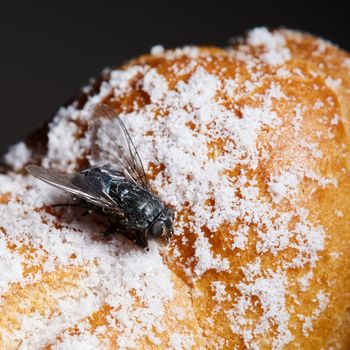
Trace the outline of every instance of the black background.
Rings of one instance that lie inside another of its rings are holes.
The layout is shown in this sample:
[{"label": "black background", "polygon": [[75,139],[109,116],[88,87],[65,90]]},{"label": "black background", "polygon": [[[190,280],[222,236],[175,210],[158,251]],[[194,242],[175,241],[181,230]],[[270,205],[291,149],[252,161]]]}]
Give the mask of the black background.
[{"label": "black background", "polygon": [[0,153],[4,151],[8,145],[19,140],[32,131],[42,122],[49,119],[58,107],[78,91],[80,86],[86,83],[88,78],[99,73],[103,67],[122,63],[126,60],[147,51],[155,44],[161,44],[166,47],[180,46],[186,44],[197,44],[226,45],[229,38],[242,34],[247,30],[256,26],[278,27],[282,26],[307,31],[329,39],[345,49],[350,49],[349,15],[344,2],[336,1],[278,1],[274,2],[260,1],[171,1],[165,0],[161,2],[142,1],[73,1],[67,2],[62,1],[29,1],[0,3],[0,100],[1,104],[0,117]]}]

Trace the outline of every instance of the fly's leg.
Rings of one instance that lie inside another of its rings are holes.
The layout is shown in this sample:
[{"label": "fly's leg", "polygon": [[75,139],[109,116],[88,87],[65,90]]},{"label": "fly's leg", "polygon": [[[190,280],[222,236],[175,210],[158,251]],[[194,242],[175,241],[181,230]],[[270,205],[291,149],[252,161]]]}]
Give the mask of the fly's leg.
[{"label": "fly's leg", "polygon": [[50,206],[54,208],[59,207],[84,207],[80,204],[76,203],[62,203],[60,204],[54,204]]}]

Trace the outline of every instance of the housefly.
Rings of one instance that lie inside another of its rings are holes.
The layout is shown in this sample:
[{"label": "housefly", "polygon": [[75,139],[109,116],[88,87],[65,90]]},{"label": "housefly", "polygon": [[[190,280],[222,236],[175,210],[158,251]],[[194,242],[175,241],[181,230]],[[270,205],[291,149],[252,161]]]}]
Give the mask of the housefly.
[{"label": "housefly", "polygon": [[93,120],[106,118],[111,121],[114,129],[113,136],[111,136],[110,130],[103,130],[110,140],[113,147],[113,157],[113,164],[91,167],[74,174],[64,174],[32,164],[26,166],[26,170],[32,175],[53,186],[69,193],[79,200],[78,205],[90,211],[107,216],[112,224],[104,234],[106,236],[118,232],[122,234],[143,248],[148,248],[148,238],[162,238],[169,239],[173,231],[173,211],[164,205],[161,201],[151,190],[140,158],[132,140],[123,122],[110,107],[99,103],[93,110]]}]

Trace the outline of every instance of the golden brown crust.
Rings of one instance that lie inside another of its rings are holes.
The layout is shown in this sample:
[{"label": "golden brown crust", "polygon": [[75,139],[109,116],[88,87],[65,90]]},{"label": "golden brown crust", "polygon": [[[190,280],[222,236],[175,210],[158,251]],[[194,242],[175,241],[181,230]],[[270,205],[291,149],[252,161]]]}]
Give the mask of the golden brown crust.
[{"label": "golden brown crust", "polygon": [[[348,54],[328,43],[307,34],[284,30],[269,32],[265,29],[256,29],[243,41],[231,48],[189,48],[165,52],[158,48],[150,55],[141,56],[110,75],[110,81],[116,80],[114,87],[101,85],[98,99],[129,119],[135,141],[146,145],[141,154],[160,157],[147,163],[149,177],[156,191],[177,209],[176,233],[169,247],[161,250],[164,267],[159,273],[173,288],[159,290],[160,318],[151,313],[147,317],[139,310],[153,307],[148,295],[126,289],[124,299],[130,293],[131,302],[130,321],[146,328],[146,333],[130,326],[119,312],[122,304],[110,303],[101,296],[95,309],[68,325],[53,331],[54,337],[43,341],[42,348],[57,349],[78,340],[97,341],[112,349],[134,347],[138,348],[287,349],[346,349],[349,343],[350,265],[347,257],[350,250],[350,195],[348,143],[350,132],[350,59]],[[1,298],[0,313],[8,315],[0,320],[0,345],[9,349],[19,347],[22,341],[21,336],[30,337],[34,334],[23,325],[22,317],[38,319],[67,312],[60,303],[68,300],[70,294],[81,299],[98,290],[84,284],[92,273],[93,257],[88,256],[82,265],[75,264],[76,252],[63,264],[45,272],[46,253],[37,260],[34,247],[16,243],[13,227],[4,225],[1,231],[8,242],[8,251],[21,255],[31,271],[23,270],[22,275],[42,273],[35,282],[12,282]],[[87,134],[86,119],[77,117],[80,107],[74,107],[58,119],[43,163],[58,168],[79,169],[87,164],[91,144],[79,143],[78,154],[59,154],[53,141],[60,122],[74,129],[74,142],[78,144]],[[202,164],[209,176],[199,177],[190,172],[183,180],[182,166],[188,154],[184,152],[181,161],[162,160],[161,140],[169,140],[169,158],[177,156],[170,149],[178,147],[182,137],[170,135],[169,117],[181,125],[182,111],[193,114],[180,132],[191,132],[190,141],[201,139],[194,147],[206,147],[204,156],[200,150],[190,160],[194,163],[206,157]],[[0,197],[0,209],[26,201],[19,193],[11,194],[7,189]],[[66,225],[61,223],[63,213],[50,212],[49,224],[64,232]],[[170,187],[180,179],[187,198],[171,200],[181,187]],[[151,277],[142,271],[138,288],[148,290]],[[223,135],[215,128],[224,120],[231,129]],[[203,184],[210,187],[202,203],[195,195],[203,190]],[[217,163],[221,166],[219,179],[209,172],[210,168],[215,174]],[[47,221],[42,207],[31,205]],[[126,334],[133,339],[132,344],[125,343]],[[176,178],[170,166],[179,167]],[[158,288],[160,277],[152,288]],[[152,150],[152,142],[159,147]]]}]

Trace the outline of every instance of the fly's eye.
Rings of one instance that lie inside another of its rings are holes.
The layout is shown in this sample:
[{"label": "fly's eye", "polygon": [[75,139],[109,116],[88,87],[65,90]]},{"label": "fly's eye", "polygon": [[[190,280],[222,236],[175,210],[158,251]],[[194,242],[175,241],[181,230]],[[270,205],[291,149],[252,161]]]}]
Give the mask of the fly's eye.
[{"label": "fly's eye", "polygon": [[159,221],[156,221],[152,226],[150,233],[152,237],[156,238],[160,237],[163,233],[163,223]]}]

